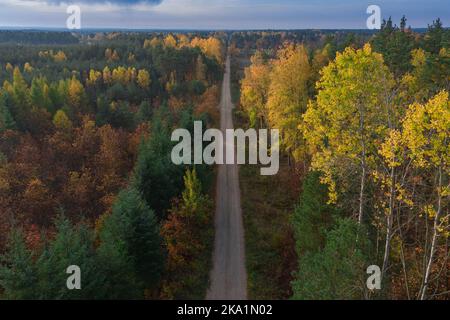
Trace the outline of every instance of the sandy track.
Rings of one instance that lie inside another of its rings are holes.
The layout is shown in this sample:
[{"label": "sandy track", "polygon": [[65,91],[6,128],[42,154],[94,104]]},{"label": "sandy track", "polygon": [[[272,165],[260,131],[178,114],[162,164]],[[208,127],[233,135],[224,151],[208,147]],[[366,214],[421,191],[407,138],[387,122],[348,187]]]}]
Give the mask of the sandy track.
[{"label": "sandy track", "polygon": [[[247,278],[245,266],[245,250],[244,233],[240,194],[238,167],[237,165],[219,165],[217,183],[216,207],[215,222],[215,239],[213,259],[213,268],[211,272],[211,286],[207,293],[206,299],[215,300],[221,299],[228,300],[232,299],[239,300],[247,299]],[[234,128],[232,112],[233,106],[231,101],[230,80],[230,59],[229,56],[227,58],[220,105],[221,121],[221,129],[225,138],[225,130]]]}]

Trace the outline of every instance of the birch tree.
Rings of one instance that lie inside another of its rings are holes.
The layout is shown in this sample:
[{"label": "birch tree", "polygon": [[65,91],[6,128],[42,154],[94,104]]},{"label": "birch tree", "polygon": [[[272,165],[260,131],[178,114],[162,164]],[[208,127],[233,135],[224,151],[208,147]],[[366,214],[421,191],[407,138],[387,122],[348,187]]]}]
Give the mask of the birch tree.
[{"label": "birch tree", "polygon": [[282,137],[282,145],[286,152],[293,155],[297,159],[301,157],[303,142],[302,133],[300,129],[302,122],[302,116],[306,110],[308,99],[308,93],[307,82],[310,76],[310,66],[307,51],[303,45],[288,45],[278,53],[278,58],[273,64],[273,70],[271,76],[271,83],[269,89],[269,95],[267,105],[268,111],[269,125],[273,128],[279,129]]},{"label": "birch tree", "polygon": [[386,94],[392,90],[393,84],[392,75],[384,64],[382,56],[372,51],[370,45],[366,44],[363,49],[356,50],[348,47],[343,53],[338,53],[335,60],[323,69],[321,78],[317,84],[317,101],[310,103],[304,118],[305,124],[304,133],[313,154],[312,159],[312,168],[322,172],[322,182],[327,183],[329,187],[330,202],[335,202],[337,198],[336,180],[340,179],[341,188],[351,188],[351,182],[359,175],[359,187],[357,203],[357,213],[359,224],[363,222],[365,213],[367,180],[374,166],[377,147],[384,138],[388,127],[386,108]]},{"label": "birch tree", "polygon": [[427,218],[433,221],[431,240],[431,244],[426,254],[426,264],[423,274],[423,279],[419,297],[423,300],[427,298],[427,291],[430,285],[432,272],[440,236],[449,237],[449,217],[448,206],[450,191],[450,187],[448,178],[450,171],[450,154],[449,150],[450,132],[450,105],[447,92],[442,91],[425,104],[412,104],[409,108],[403,124],[403,137],[409,150],[409,155],[416,167],[425,170],[435,175],[436,184],[434,188],[435,196],[430,203],[426,203],[421,205],[423,212]]}]

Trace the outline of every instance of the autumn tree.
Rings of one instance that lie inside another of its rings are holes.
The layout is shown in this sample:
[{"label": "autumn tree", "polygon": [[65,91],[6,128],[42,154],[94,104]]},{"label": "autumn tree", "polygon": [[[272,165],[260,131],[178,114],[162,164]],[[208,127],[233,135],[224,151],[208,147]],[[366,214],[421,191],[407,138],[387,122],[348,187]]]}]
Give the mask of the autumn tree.
[{"label": "autumn tree", "polygon": [[55,62],[59,63],[63,62],[67,60],[67,56],[66,55],[63,51],[59,50],[56,54],[54,54],[53,58]]},{"label": "autumn tree", "polygon": [[148,89],[150,85],[151,81],[150,75],[149,72],[143,69],[142,69],[138,71],[137,78],[137,82],[139,86],[143,89]]},{"label": "autumn tree", "polygon": [[107,84],[111,84],[112,80],[112,75],[109,67],[107,66],[106,65],[102,72],[103,81]]},{"label": "autumn tree", "polygon": [[245,75],[241,82],[241,100],[240,98],[241,105],[248,115],[250,120],[250,126],[255,127],[259,121],[259,127],[261,127],[269,120],[267,104],[269,94],[271,66],[262,52],[258,52],[253,56],[251,58],[251,65],[245,69]]},{"label": "autumn tree", "polygon": [[311,63],[311,75],[308,82],[308,88],[310,96],[314,96],[317,92],[316,91],[316,84],[319,80],[321,75],[320,74],[321,70],[326,66],[333,57],[332,46],[328,43],[322,48],[318,49],[314,52],[313,57]]},{"label": "autumn tree", "polygon": [[33,72],[33,68],[29,62],[27,62],[25,63],[23,68],[24,72],[28,73],[32,73]]},{"label": "autumn tree", "polygon": [[279,129],[282,141],[281,142],[286,152],[293,155],[295,159],[300,159],[303,151],[303,140],[301,132],[302,120],[302,115],[306,110],[308,99],[308,93],[307,84],[310,74],[310,66],[307,51],[303,45],[294,45],[290,44],[278,52],[278,58],[273,63],[273,69],[271,76],[267,106],[268,112],[268,122],[271,128]]},{"label": "autumn tree", "polygon": [[169,47],[174,48],[177,46],[177,41],[175,37],[171,34],[170,34],[166,36],[163,41],[165,47]]},{"label": "autumn tree", "polygon": [[428,223],[428,218],[433,220],[431,244],[426,255],[426,265],[423,275],[423,281],[420,294],[421,299],[427,298],[430,284],[433,265],[440,238],[442,237],[446,238],[450,235],[448,210],[444,209],[448,206],[448,202],[450,191],[448,181],[450,170],[450,156],[449,152],[450,130],[450,105],[447,92],[443,91],[431,99],[425,104],[413,104],[409,108],[403,124],[403,133],[405,141],[409,151],[409,156],[413,161],[414,165],[428,171],[436,177],[434,188],[435,197],[428,203],[422,204],[422,209],[427,219],[426,223]]},{"label": "autumn tree", "polygon": [[72,129],[73,125],[71,120],[67,117],[66,113],[62,110],[58,110],[53,118],[53,123],[57,129],[61,130],[62,131],[68,131]]},{"label": "autumn tree", "polygon": [[209,198],[202,193],[202,187],[195,170],[187,169],[184,179],[185,188],[180,201],[175,202],[171,210],[167,219],[163,224],[161,232],[167,248],[168,253],[166,275],[163,285],[162,293],[164,298],[179,299],[191,297],[202,298],[204,293],[202,289],[205,289],[208,282],[209,258],[211,250],[212,236],[212,204]]},{"label": "autumn tree", "polygon": [[84,87],[79,80],[74,77],[72,77],[68,82],[68,95],[67,97],[69,105],[76,111],[74,112],[80,112],[85,109],[85,108],[84,104],[86,100]]},{"label": "autumn tree", "polygon": [[221,41],[218,39],[214,37],[210,37],[205,39],[197,37],[195,37],[191,42],[191,47],[196,47],[200,48],[203,53],[207,56],[214,59],[221,64],[224,62],[223,52],[224,52],[223,46]]},{"label": "autumn tree", "polygon": [[[89,77],[86,82],[88,86],[94,86],[94,87],[99,84],[99,83],[102,79],[102,72],[91,69],[89,72]],[[105,68],[107,68],[106,66]]]},{"label": "autumn tree", "polygon": [[360,223],[364,220],[366,203],[366,194],[367,180],[371,170],[376,152],[376,147],[384,138],[387,126],[387,115],[390,108],[387,97],[391,91],[393,85],[391,74],[383,62],[382,55],[372,52],[370,45],[365,45],[363,49],[355,50],[349,47],[342,53],[338,53],[335,60],[323,69],[321,78],[317,85],[318,90],[317,101],[310,104],[304,118],[306,124],[304,133],[312,152],[312,168],[322,172],[322,182],[329,184],[331,202],[336,201],[336,178],[340,177],[339,185],[347,185],[350,181],[344,182],[347,170],[357,170],[360,179],[357,215]]}]

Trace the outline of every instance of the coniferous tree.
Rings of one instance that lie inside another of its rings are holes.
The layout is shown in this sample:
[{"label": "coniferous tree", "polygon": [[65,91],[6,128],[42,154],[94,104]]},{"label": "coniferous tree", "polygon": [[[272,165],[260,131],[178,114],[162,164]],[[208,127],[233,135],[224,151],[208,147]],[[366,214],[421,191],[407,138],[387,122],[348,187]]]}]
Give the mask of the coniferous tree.
[{"label": "coniferous tree", "polygon": [[166,212],[170,205],[170,201],[180,193],[182,188],[182,177],[183,167],[174,165],[171,159],[171,152],[173,144],[170,139],[169,131],[166,123],[161,119],[160,115],[156,115],[152,122],[152,128],[149,140],[143,143],[141,146],[133,178],[133,186],[142,193],[144,199],[154,210],[160,220],[166,216]]},{"label": "coniferous tree", "polygon": [[[143,295],[144,289],[154,289],[158,285],[163,267],[163,255],[159,230],[159,225],[153,212],[145,202],[137,190],[130,188],[120,193],[113,207],[112,213],[104,218],[100,232],[100,238],[101,244],[99,248],[100,259],[109,265],[104,265],[112,287],[117,285],[120,290],[114,289],[115,294],[125,296],[135,290]],[[122,280],[121,275],[125,276]]]},{"label": "coniferous tree", "polygon": [[38,279],[36,268],[33,262],[33,254],[26,246],[23,235],[19,230],[15,230],[11,233],[6,253],[0,256],[0,286],[4,291],[5,298],[10,299],[31,299],[36,298],[35,286]]}]

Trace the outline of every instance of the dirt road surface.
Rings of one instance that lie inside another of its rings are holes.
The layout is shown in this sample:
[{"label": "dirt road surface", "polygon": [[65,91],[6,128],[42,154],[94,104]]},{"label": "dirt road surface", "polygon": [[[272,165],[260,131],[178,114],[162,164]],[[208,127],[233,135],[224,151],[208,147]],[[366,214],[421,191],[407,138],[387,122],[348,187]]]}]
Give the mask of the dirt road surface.
[{"label": "dirt road surface", "polygon": [[[239,182],[238,165],[219,165],[218,173],[217,186],[215,222],[215,239],[213,259],[213,268],[211,272],[211,285],[207,293],[206,299],[211,300],[243,300],[247,299],[247,277],[245,265],[245,246]],[[230,80],[230,59],[228,55],[226,63],[226,69],[222,89],[222,95],[220,104],[221,122],[221,130],[225,138],[225,130],[234,128],[232,111],[234,107],[231,101]]]}]

